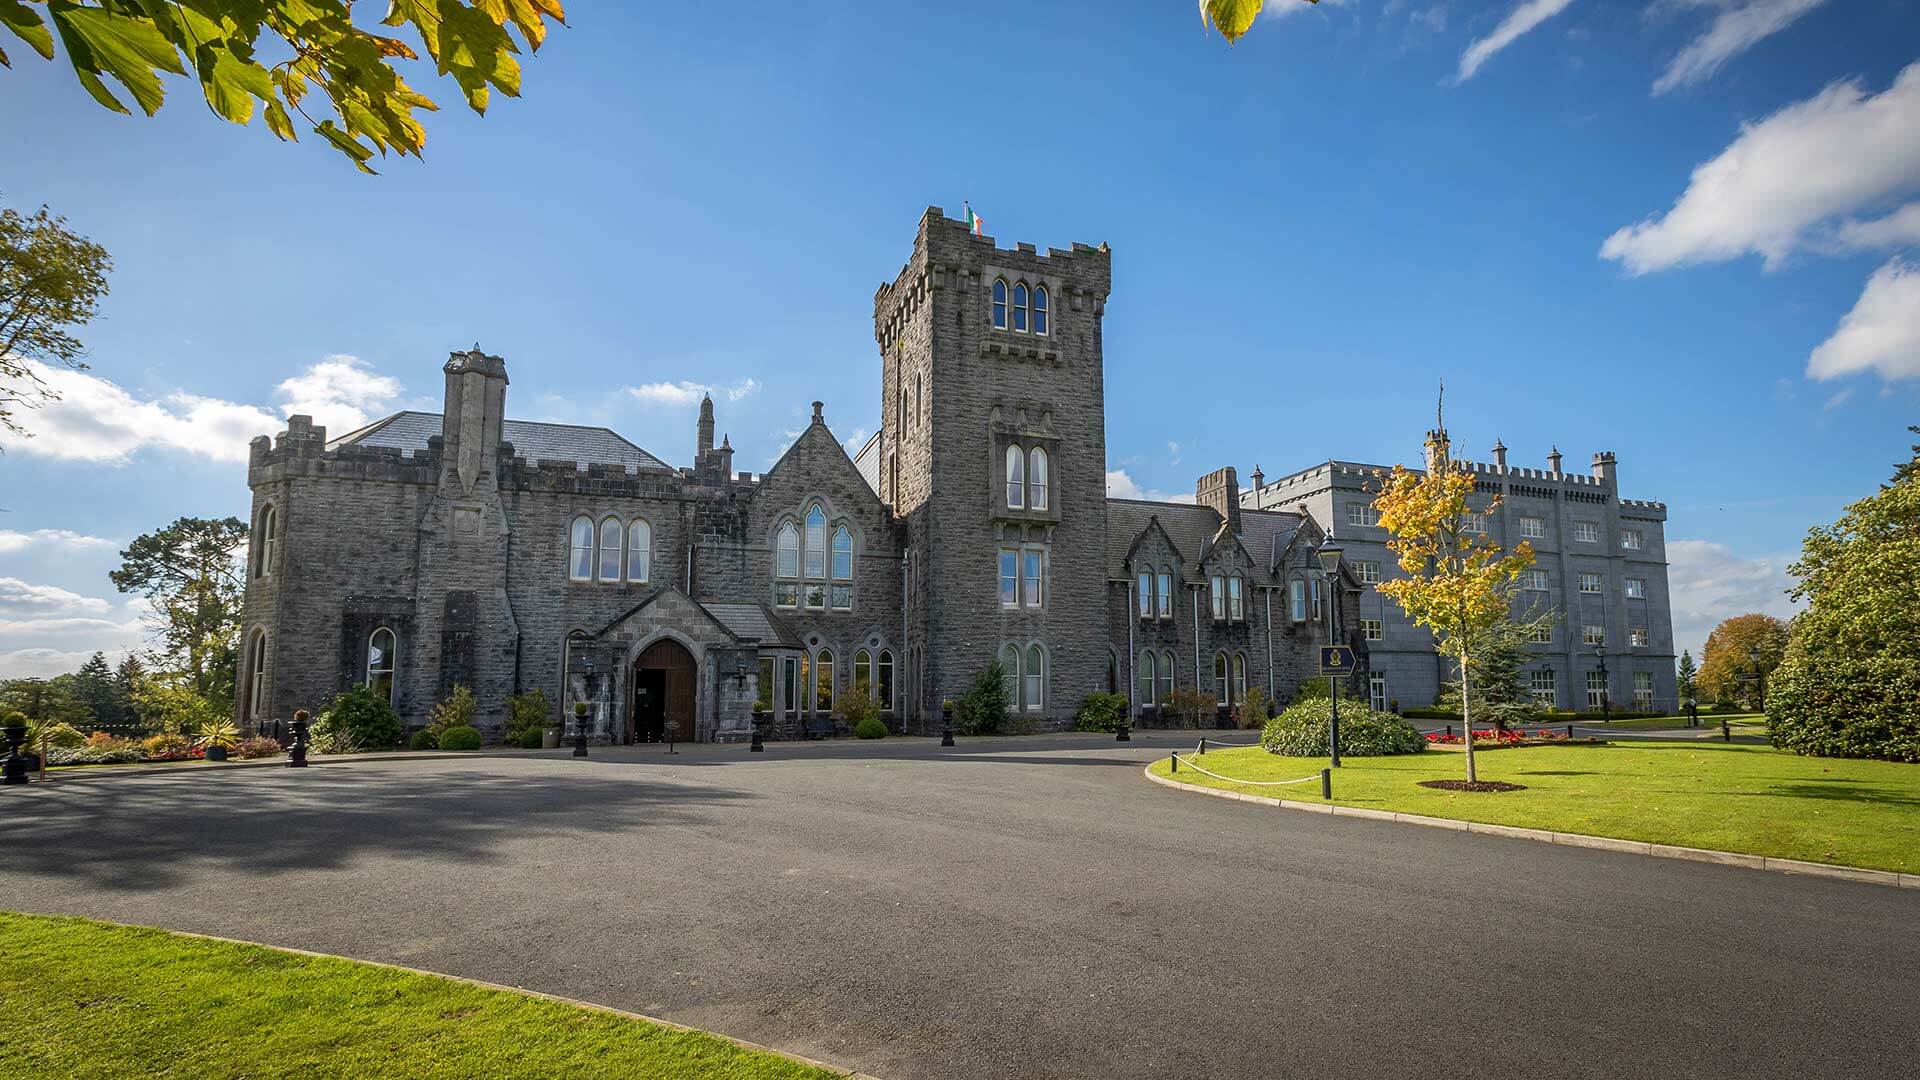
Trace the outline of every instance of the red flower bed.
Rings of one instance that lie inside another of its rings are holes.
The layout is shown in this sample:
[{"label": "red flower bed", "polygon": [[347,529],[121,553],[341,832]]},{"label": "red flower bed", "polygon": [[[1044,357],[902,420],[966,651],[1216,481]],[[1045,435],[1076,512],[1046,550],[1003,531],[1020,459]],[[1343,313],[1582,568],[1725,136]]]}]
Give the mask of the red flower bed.
[{"label": "red flower bed", "polygon": [[[1515,728],[1505,731],[1494,729],[1480,729],[1473,732],[1475,746],[1503,747],[1508,746],[1538,745],[1569,742],[1566,732],[1543,728],[1536,729],[1530,734],[1523,728]],[[1464,736],[1437,732],[1426,734],[1428,743],[1440,745],[1461,745]]]}]

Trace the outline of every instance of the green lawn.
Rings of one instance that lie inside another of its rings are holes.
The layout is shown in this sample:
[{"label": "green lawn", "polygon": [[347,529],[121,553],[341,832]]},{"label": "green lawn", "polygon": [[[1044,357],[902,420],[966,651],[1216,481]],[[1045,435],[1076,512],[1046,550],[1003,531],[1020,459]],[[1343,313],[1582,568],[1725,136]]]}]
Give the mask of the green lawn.
[{"label": "green lawn", "polygon": [[[1332,780],[1335,803],[1433,816],[1920,874],[1920,764],[1803,757],[1755,745],[1639,741],[1597,746],[1555,746],[1499,750],[1476,755],[1480,778],[1526,785],[1527,791],[1501,793],[1460,793],[1418,787],[1419,779],[1464,778],[1464,754],[1437,751],[1386,758],[1347,758]],[[1278,757],[1253,747],[1209,752],[1197,761],[1212,772],[1247,780],[1284,780],[1316,773],[1326,760]],[[1256,787],[1219,781],[1182,767],[1176,779],[1225,789],[1308,802],[1320,802],[1318,781],[1287,787]],[[1160,759],[1151,770],[1167,776],[1168,760]]]},{"label": "green lawn", "polygon": [[632,1077],[749,1080],[842,1076],[765,1053],[749,1051],[717,1038],[560,1003],[341,959],[306,957],[263,948],[77,919],[0,913],[0,939],[8,943],[7,963],[0,965],[0,1013],[7,1025],[0,1077],[125,1078],[474,1078]]}]

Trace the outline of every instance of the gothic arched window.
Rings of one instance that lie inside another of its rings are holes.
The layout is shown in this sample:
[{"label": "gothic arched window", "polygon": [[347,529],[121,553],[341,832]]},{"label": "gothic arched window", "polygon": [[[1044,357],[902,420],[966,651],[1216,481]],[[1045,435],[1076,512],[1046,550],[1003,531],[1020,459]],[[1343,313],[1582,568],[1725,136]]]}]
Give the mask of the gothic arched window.
[{"label": "gothic arched window", "polygon": [[1002,646],[999,658],[1003,672],[1003,680],[1009,708],[1017,711],[1020,706],[1020,651],[1016,645],[1010,643]]},{"label": "gothic arched window", "polygon": [[619,582],[622,570],[622,547],[624,530],[621,522],[615,518],[607,518],[601,524],[599,534],[598,579],[603,582]]},{"label": "gothic arched window", "polygon": [[831,606],[837,610],[850,610],[853,572],[853,543],[850,531],[844,524],[836,527],[833,537],[831,570],[833,581],[831,588]]},{"label": "gothic arched window", "polygon": [[1045,655],[1039,644],[1032,644],[1027,649],[1025,667],[1023,673],[1024,686],[1022,703],[1025,710],[1032,712],[1042,711],[1044,707],[1045,667]]},{"label": "gothic arched window", "polygon": [[1048,331],[1048,303],[1049,293],[1044,285],[1034,287],[1032,298],[1032,330],[1037,335],[1046,335]]},{"label": "gothic arched window", "polygon": [[1047,510],[1049,503],[1049,456],[1043,448],[1035,447],[1029,454],[1028,487],[1028,504],[1032,510]]},{"label": "gothic arched window", "polygon": [[269,505],[262,510],[257,535],[259,539],[259,551],[255,577],[260,578],[267,577],[274,571],[277,552],[278,532],[278,516],[276,507]]},{"label": "gothic arched window", "polygon": [[582,516],[574,520],[570,529],[570,547],[568,567],[569,579],[576,581],[591,580],[593,573],[593,549],[594,527],[590,518]]},{"label": "gothic arched window", "polygon": [[796,607],[798,603],[798,582],[800,563],[800,542],[799,531],[795,523],[789,520],[780,525],[776,534],[776,558],[775,575],[777,579],[775,586],[776,607]]},{"label": "gothic arched window", "polygon": [[1155,705],[1155,695],[1157,683],[1155,654],[1150,651],[1145,651],[1140,655],[1138,676],[1140,681],[1139,694],[1139,705],[1144,708]]},{"label": "gothic arched window", "polygon": [[1006,504],[1009,509],[1025,508],[1026,476],[1026,459],[1022,448],[1017,445],[1008,445],[1006,453]]},{"label": "gothic arched window", "polygon": [[995,279],[992,288],[992,322],[994,327],[998,329],[1006,329],[1008,324],[1008,285],[1004,278]]},{"label": "gothic arched window", "polygon": [[397,636],[390,628],[380,627],[373,631],[368,640],[366,666],[366,686],[391,705],[393,701],[394,680],[397,667]]},{"label": "gothic arched window", "polygon": [[257,629],[249,640],[246,656],[246,675],[245,692],[246,698],[243,709],[243,718],[256,721],[261,720],[265,711],[264,684],[266,661],[266,633],[264,629]]},{"label": "gothic arched window", "polygon": [[816,657],[814,667],[815,678],[814,703],[816,711],[827,713],[832,711],[835,691],[834,676],[834,655],[830,649],[822,649]]},{"label": "gothic arched window", "polygon": [[893,680],[894,676],[894,661],[892,653],[888,650],[882,650],[878,655],[875,683],[879,707],[884,711],[891,711],[894,707]]},{"label": "gothic arched window", "polygon": [[643,519],[636,518],[628,524],[626,552],[627,564],[626,579],[631,582],[646,583],[650,576],[651,531],[649,523]]},{"label": "gothic arched window", "polygon": [[1028,287],[1023,281],[1014,285],[1012,304],[1012,329],[1017,332],[1024,332],[1028,330],[1028,318],[1029,292]]},{"label": "gothic arched window", "polygon": [[1162,653],[1159,673],[1161,682],[1159,700],[1164,704],[1170,701],[1173,695],[1176,672],[1174,654],[1169,650]]}]

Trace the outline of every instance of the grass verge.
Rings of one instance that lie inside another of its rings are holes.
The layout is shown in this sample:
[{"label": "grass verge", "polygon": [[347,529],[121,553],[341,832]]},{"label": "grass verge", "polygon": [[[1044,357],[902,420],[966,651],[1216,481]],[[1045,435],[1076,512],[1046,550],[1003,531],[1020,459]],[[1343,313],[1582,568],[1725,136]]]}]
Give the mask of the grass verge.
[{"label": "grass verge", "polygon": [[[1576,722],[1581,726],[1599,729],[1640,730],[1681,730],[1686,728],[1686,716],[1665,717],[1618,720],[1602,723],[1597,720]],[[1731,714],[1725,717],[1736,734],[1766,734],[1766,720],[1763,713]],[[1722,717],[1703,712],[1700,717],[1700,727],[1694,730],[1719,730]]]},{"label": "grass verge", "polygon": [[[1483,794],[1442,791],[1417,787],[1419,780],[1463,778],[1463,756],[1433,752],[1385,758],[1347,758],[1333,776],[1334,803],[1405,813],[1920,874],[1920,764],[1804,757],[1756,745],[1636,741],[1599,746],[1549,746],[1506,750],[1477,757],[1479,778],[1526,785],[1525,791]],[[1209,752],[1198,761],[1213,772],[1246,780],[1287,780],[1317,772],[1325,759],[1283,758],[1253,747]],[[1188,783],[1306,802],[1320,802],[1318,782],[1278,788],[1223,782],[1184,768],[1173,778]],[[1164,758],[1150,766],[1158,776],[1170,774]]]},{"label": "grass verge", "polygon": [[606,1012],[343,959],[316,957],[73,918],[0,913],[0,939],[9,942],[9,960],[0,967],[0,1013],[9,1020],[0,1076],[116,1080],[151,1077],[292,1078],[526,1078],[626,1076],[694,1080],[819,1080],[843,1075],[741,1047],[712,1035],[681,1031]]}]

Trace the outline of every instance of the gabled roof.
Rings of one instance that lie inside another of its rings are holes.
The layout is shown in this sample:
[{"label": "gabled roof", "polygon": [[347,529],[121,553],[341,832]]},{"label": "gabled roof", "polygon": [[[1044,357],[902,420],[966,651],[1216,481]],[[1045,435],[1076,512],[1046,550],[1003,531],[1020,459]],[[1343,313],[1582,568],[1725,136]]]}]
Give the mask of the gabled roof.
[{"label": "gabled roof", "polygon": [[[1190,585],[1204,581],[1200,564],[1223,532],[1224,522],[1212,508],[1195,504],[1108,498],[1108,575],[1113,581],[1127,577],[1126,560],[1150,521],[1156,521],[1183,558],[1182,579]],[[1301,527],[1300,515],[1282,511],[1255,511],[1242,508],[1240,541],[1249,556],[1263,572],[1272,569],[1275,559]]]},{"label": "gabled roof", "polygon": [[[512,445],[515,455],[529,460],[614,465],[637,469],[672,471],[669,465],[608,428],[504,419],[501,437]],[[408,410],[390,416],[328,442],[329,451],[347,445],[394,448],[409,454],[426,450],[430,438],[443,434],[443,414]]]},{"label": "gabled roof", "polygon": [[756,642],[763,647],[801,647],[800,640],[776,617],[763,606],[749,603],[711,603],[703,602],[699,605],[711,616],[723,625],[738,640],[744,643]]},{"label": "gabled roof", "polygon": [[881,433],[877,430],[853,457],[855,467],[871,489],[878,495],[881,477],[881,465],[879,449]]}]

